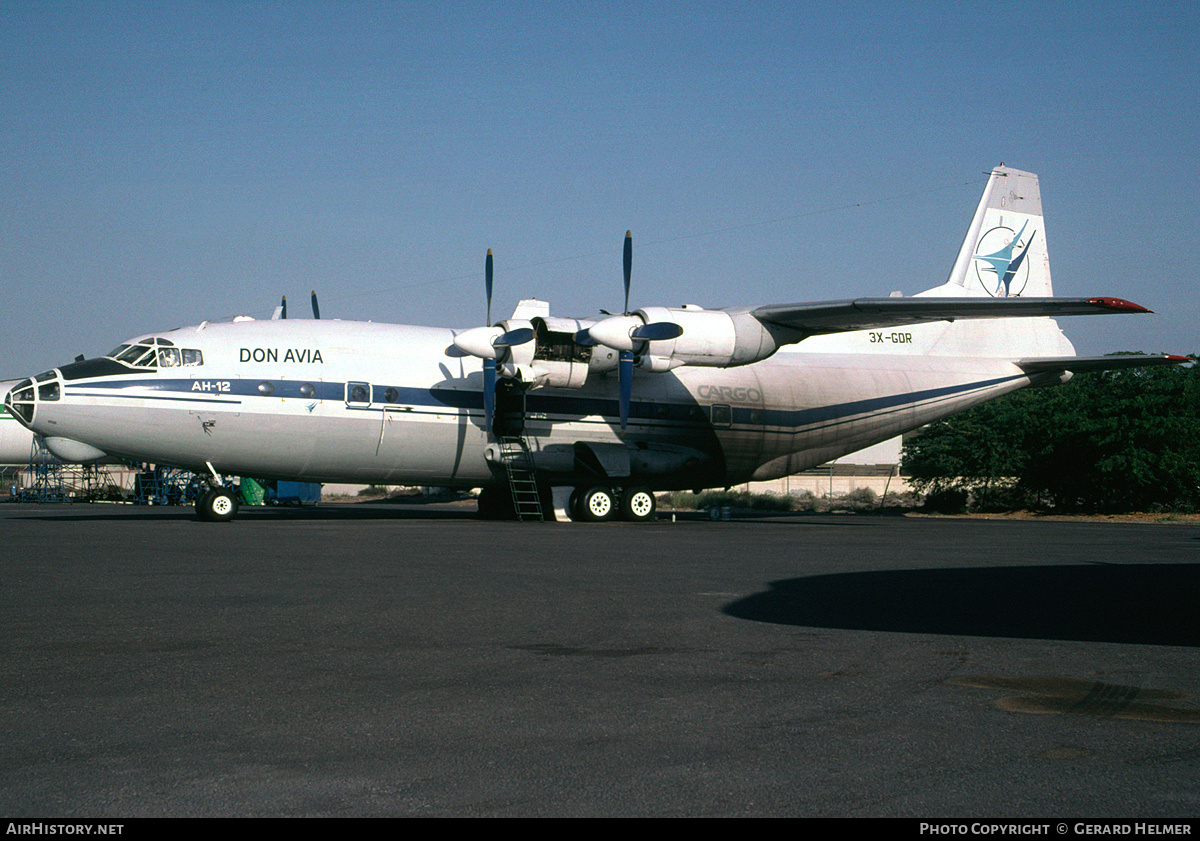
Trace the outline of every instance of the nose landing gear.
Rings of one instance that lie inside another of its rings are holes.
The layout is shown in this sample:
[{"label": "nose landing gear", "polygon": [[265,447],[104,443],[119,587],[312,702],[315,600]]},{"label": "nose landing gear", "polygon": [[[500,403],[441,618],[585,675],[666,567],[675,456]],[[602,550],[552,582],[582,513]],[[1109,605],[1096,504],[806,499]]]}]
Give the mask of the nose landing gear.
[{"label": "nose landing gear", "polygon": [[209,522],[226,522],[234,519],[238,511],[239,505],[236,491],[230,487],[208,488],[196,498],[195,509],[200,519]]}]

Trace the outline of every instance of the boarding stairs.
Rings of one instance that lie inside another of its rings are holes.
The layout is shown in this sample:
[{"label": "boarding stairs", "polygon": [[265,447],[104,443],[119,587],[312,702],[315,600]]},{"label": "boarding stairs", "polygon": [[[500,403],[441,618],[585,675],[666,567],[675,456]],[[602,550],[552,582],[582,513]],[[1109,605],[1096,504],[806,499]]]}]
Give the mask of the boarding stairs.
[{"label": "boarding stairs", "polygon": [[541,521],[545,519],[536,480],[535,469],[532,455],[524,438],[519,436],[502,436],[498,438],[501,461],[508,474],[514,509],[518,520],[522,521],[526,520]]}]

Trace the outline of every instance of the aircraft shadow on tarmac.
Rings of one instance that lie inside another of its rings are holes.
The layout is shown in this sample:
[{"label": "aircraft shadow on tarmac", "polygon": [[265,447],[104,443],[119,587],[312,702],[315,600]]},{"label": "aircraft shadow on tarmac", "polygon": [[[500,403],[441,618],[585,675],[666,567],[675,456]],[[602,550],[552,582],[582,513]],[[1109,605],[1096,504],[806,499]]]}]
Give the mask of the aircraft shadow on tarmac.
[{"label": "aircraft shadow on tarmac", "polygon": [[1185,646],[1200,646],[1200,623],[1195,622],[1195,607],[1200,596],[1200,567],[1190,564],[1086,564],[1069,566],[889,571],[835,574],[771,582],[770,589],[726,605],[725,614],[747,620],[810,627],[893,632]]}]

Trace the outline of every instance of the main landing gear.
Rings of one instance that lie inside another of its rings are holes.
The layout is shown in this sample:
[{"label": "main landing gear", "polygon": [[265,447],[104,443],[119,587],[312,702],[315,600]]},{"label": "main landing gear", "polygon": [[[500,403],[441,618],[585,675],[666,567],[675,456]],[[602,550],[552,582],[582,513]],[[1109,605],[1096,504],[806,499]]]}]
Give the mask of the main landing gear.
[{"label": "main landing gear", "polygon": [[200,519],[210,522],[224,522],[232,520],[236,516],[239,505],[236,491],[230,487],[210,487],[201,493],[197,498],[195,504],[195,510]]},{"label": "main landing gear", "polygon": [[584,489],[577,489],[572,496],[571,513],[573,519],[589,522],[600,522],[612,519],[618,515],[624,520],[634,522],[648,522],[654,519],[656,508],[656,501],[652,491],[644,487],[632,487],[623,489],[619,495],[611,488],[604,486],[596,486]]}]

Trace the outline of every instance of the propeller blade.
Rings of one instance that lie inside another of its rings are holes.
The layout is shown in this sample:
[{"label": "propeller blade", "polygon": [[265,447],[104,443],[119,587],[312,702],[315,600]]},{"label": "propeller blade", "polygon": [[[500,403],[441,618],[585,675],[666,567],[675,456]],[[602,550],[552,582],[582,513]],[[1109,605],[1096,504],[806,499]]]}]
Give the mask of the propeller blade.
[{"label": "propeller blade", "polygon": [[629,315],[629,300],[632,258],[632,232],[627,230],[624,246],[623,257],[624,284],[625,300],[624,314]]},{"label": "propeller blade", "polygon": [[621,432],[624,433],[628,421],[631,399],[632,382],[633,374],[634,355],[632,351],[621,351],[619,357],[619,391]]},{"label": "propeller blade", "polygon": [[495,358],[484,358],[483,363],[483,375],[484,407],[486,431],[490,435],[492,428],[495,400],[497,364]]},{"label": "propeller blade", "polygon": [[286,295],[283,295],[281,301],[281,311],[280,318],[285,319],[287,318],[287,310]]},{"label": "propeller blade", "polygon": [[311,303],[314,319],[320,319],[319,307],[316,293],[315,290],[311,292]]},{"label": "propeller blade", "polygon": [[485,264],[485,284],[487,307],[487,319],[486,323],[489,327],[491,323],[490,314],[491,310],[493,287],[493,257],[492,250],[488,248]]},{"label": "propeller blade", "polygon": [[525,344],[534,339],[534,332],[532,328],[519,328],[501,334],[492,341],[492,346],[498,350],[520,345]]},{"label": "propeller blade", "polygon": [[574,341],[578,344],[587,347],[593,347],[599,344],[596,340],[592,338],[587,328],[574,333]]},{"label": "propeller blade", "polygon": [[653,322],[633,329],[630,333],[630,338],[636,341],[658,341],[674,339],[683,334],[683,327],[673,322]]}]

